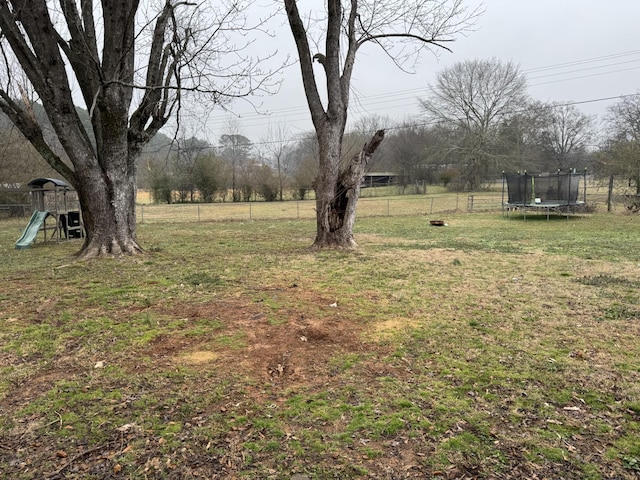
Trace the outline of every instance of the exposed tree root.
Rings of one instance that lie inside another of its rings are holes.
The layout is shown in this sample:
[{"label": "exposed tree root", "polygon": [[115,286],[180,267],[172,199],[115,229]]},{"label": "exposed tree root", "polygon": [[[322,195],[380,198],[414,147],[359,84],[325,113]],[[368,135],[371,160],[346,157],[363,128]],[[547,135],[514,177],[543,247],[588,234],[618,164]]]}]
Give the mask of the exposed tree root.
[{"label": "exposed tree root", "polygon": [[358,249],[358,244],[352,239],[347,240],[345,239],[332,239],[334,240],[326,239],[322,239],[320,240],[316,240],[310,248],[313,250],[337,250],[352,251]]},{"label": "exposed tree root", "polygon": [[312,250],[358,250],[358,245],[353,237],[345,238],[330,235],[326,237],[326,235],[321,238],[317,238],[311,247]]},{"label": "exposed tree root", "polygon": [[111,242],[105,242],[93,241],[86,243],[76,256],[76,260],[80,261],[84,261],[97,258],[140,255],[145,253],[144,249],[134,240],[128,240],[120,243],[117,239],[112,239]]}]

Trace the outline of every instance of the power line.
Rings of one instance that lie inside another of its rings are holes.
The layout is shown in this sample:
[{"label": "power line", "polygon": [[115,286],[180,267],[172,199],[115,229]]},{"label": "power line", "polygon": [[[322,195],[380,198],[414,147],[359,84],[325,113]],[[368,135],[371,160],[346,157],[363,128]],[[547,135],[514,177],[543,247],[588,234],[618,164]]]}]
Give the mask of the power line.
[{"label": "power line", "polygon": [[613,73],[617,73],[629,71],[639,69],[640,65],[639,66],[625,69],[621,69],[613,71],[597,73],[588,75],[584,75],[576,77],[572,77],[563,79],[559,79],[547,82],[541,82],[530,85],[531,86],[537,86],[550,84],[562,82],[582,79],[600,76],[607,75]]},{"label": "power line", "polygon": [[[407,104],[399,104],[398,101],[414,101],[419,94],[424,94],[431,88],[427,87],[403,90],[372,95],[367,96],[365,99],[357,98],[356,103],[353,107],[371,108],[379,105],[387,105],[393,102],[395,107],[399,107],[410,106]],[[271,110],[269,115],[254,113],[242,114],[238,117],[247,121],[260,120],[258,124],[250,124],[254,126],[268,125],[273,117],[287,117],[294,114],[294,120],[299,119],[301,115],[308,119],[308,110],[306,105]],[[557,79],[546,82],[539,82],[528,85],[531,86],[536,86],[581,79],[633,70],[640,68],[640,64],[638,66],[625,69],[621,69],[593,74],[570,77]],[[599,68],[603,68],[624,63],[633,63],[636,61],[630,61],[617,64],[590,67],[586,69],[574,70],[566,72],[560,72],[532,77],[529,79],[531,80],[569,74],[581,71],[587,71]],[[220,120],[219,123],[224,123],[224,120]],[[265,118],[269,121],[264,122]]]},{"label": "power line", "polygon": [[524,70],[522,73],[528,74],[537,72],[569,67],[583,64],[592,63],[604,60],[608,60],[621,57],[640,54],[640,49],[631,51],[597,57],[594,57],[586,59],[556,64]]},{"label": "power line", "polygon": [[[583,100],[557,103],[549,106],[553,109],[571,106],[623,99],[633,97],[640,96],[640,93],[634,93],[630,94],[627,94]],[[426,120],[403,125],[399,125],[384,127],[388,131],[401,130],[420,127],[426,127],[436,125],[441,122],[437,120]],[[279,144],[292,142],[294,140],[274,140],[272,141],[268,141],[252,142],[252,145],[256,146],[274,144]],[[511,115],[524,112],[527,109],[506,112],[502,115]],[[373,131],[366,131],[361,133],[369,134],[374,133]],[[355,133],[353,132],[347,132],[347,135]]]},{"label": "power line", "polygon": [[[623,65],[633,63],[639,63],[640,59],[639,59],[620,62],[602,65],[593,66],[588,68],[584,68],[575,70],[571,70],[541,75],[531,77],[527,77],[531,80],[535,80],[536,79],[568,74],[581,72],[588,71],[600,68],[606,68],[614,66]],[[615,73],[621,70],[615,70],[608,72],[603,73]]]},{"label": "power line", "polygon": [[[610,63],[611,60],[626,58],[640,54],[640,49],[624,52],[527,69],[522,71],[526,76],[538,73],[543,74],[529,77],[529,80],[557,77],[573,73],[584,72],[626,64],[639,63],[640,59]],[[354,88],[354,101],[350,107],[352,111],[368,113],[375,113],[376,110],[385,109],[390,105],[394,108],[410,107],[416,104],[416,97],[427,94],[431,86],[425,84],[425,88],[414,88],[364,96]],[[239,119],[243,121],[243,126],[248,128],[265,127],[275,122],[299,123],[309,121],[309,114],[307,104],[296,106],[274,109],[266,115],[256,111],[237,115]],[[528,86],[533,87],[583,79],[635,70],[640,67],[640,66],[564,78],[556,78],[548,81],[532,83]],[[229,120],[225,119],[217,119],[209,123],[211,126],[220,128]],[[588,65],[584,68],[566,71],[567,68],[581,65]],[[603,100],[596,99],[577,103],[591,103]],[[604,61],[610,62],[604,65],[596,65]],[[565,69],[565,71],[552,71]],[[612,98],[624,98],[622,97],[608,97]]]},{"label": "power line", "polygon": [[625,98],[640,96],[640,93],[635,93],[631,94],[625,94],[616,96],[604,97],[599,98],[595,99],[568,102],[554,105],[558,107],[578,105],[583,104],[615,100],[621,100]]}]

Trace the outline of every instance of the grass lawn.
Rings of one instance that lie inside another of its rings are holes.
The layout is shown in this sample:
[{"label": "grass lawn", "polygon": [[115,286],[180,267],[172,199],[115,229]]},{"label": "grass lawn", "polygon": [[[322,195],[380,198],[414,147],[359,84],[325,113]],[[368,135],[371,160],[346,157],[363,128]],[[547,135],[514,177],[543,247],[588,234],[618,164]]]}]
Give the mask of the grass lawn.
[{"label": "grass lawn", "polygon": [[27,220],[0,222],[0,479],[290,479],[297,473],[312,479],[524,479],[632,479],[640,476],[640,216],[596,214],[567,218],[538,216],[508,219],[495,214],[448,214],[446,227],[432,227],[425,216],[361,218],[356,225],[357,252],[309,250],[315,232],[313,220],[141,224],[137,236],[147,251],[145,256],[78,263],[71,258],[80,243],[37,243],[27,251],[12,248]]}]

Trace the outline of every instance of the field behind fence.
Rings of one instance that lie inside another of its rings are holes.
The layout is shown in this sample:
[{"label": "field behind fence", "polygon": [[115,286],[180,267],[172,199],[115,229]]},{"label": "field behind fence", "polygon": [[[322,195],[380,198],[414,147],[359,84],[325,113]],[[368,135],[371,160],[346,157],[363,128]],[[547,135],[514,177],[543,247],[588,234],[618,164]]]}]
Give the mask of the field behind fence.
[{"label": "field behind fence", "polygon": [[[152,204],[148,191],[139,191],[139,202],[136,207],[137,220],[140,223],[193,222],[311,219],[315,218],[315,200],[293,200],[278,202],[238,202]],[[461,192],[447,192],[441,187],[432,187],[430,193],[419,195],[396,195],[396,188],[384,187],[363,189],[358,205],[357,217],[422,215],[437,216],[449,213],[501,212],[503,208],[503,201],[506,197],[498,183],[493,188],[473,193]],[[589,181],[586,188],[586,201],[590,211],[607,212],[609,202],[608,185]],[[5,204],[0,204],[0,218],[15,217],[29,217],[31,213],[31,205],[22,201]],[[626,210],[625,205],[629,199],[628,191],[622,186],[617,186],[611,199],[611,211],[621,212]],[[580,198],[585,193],[581,187]]]},{"label": "field behind fence", "polygon": [[[165,204],[138,204],[137,209],[137,219],[139,223],[229,221],[315,219],[315,200],[305,200],[303,201],[223,203]],[[450,213],[499,212],[503,211],[503,194],[501,190],[476,192],[472,194],[451,192],[434,194],[389,196],[383,197],[368,196],[358,201],[357,217],[421,215],[436,216]],[[608,187],[590,183],[586,190],[586,203],[591,211],[607,212],[608,198]],[[612,211],[624,211],[625,196],[621,194],[612,196]]]},{"label": "field behind fence", "polygon": [[[166,205],[150,204],[137,206],[137,218],[140,223],[170,222],[198,222],[288,219],[315,219],[315,200],[270,202],[176,204]],[[431,196],[404,196],[360,199],[358,203],[358,216],[389,216],[430,214],[466,210],[467,206],[467,196],[462,194]],[[500,209],[501,197],[497,196],[483,201],[485,207]]]}]

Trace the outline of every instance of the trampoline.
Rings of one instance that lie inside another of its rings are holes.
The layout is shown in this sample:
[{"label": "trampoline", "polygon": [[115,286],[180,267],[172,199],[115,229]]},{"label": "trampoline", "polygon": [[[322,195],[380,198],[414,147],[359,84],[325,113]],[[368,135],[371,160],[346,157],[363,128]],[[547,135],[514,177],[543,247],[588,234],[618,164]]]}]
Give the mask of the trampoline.
[{"label": "trampoline", "polygon": [[526,172],[513,174],[503,173],[502,203],[504,212],[505,210],[509,216],[513,211],[521,210],[525,220],[527,211],[541,212],[546,214],[548,221],[550,213],[566,213],[567,217],[580,206],[584,206],[586,202],[586,170],[582,173],[577,173],[572,170],[563,171],[559,170],[555,173],[530,174]]}]

